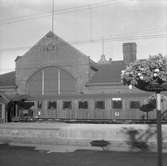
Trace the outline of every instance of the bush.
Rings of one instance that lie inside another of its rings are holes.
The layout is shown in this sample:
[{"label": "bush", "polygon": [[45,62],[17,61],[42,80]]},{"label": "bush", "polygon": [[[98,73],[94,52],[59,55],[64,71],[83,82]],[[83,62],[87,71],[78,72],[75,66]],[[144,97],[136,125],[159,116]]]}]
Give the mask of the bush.
[{"label": "bush", "polygon": [[110,143],[110,142],[103,140],[94,140],[90,142],[91,146],[101,147],[103,151],[107,149],[105,149]]}]

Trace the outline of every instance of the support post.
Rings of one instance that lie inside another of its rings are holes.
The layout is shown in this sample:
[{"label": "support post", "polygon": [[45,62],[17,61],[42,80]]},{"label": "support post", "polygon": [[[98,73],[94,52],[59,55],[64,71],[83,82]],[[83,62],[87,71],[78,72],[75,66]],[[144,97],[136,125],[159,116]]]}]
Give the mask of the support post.
[{"label": "support post", "polygon": [[61,93],[61,76],[60,73],[61,75],[59,68],[58,70],[58,95],[62,94]]},{"label": "support post", "polygon": [[162,136],[161,121],[161,97],[160,92],[158,92],[156,93],[156,97],[157,113],[157,156],[158,154],[157,158],[158,156],[157,161],[157,166],[162,166]]},{"label": "support post", "polygon": [[45,89],[45,74],[43,69],[42,71],[42,97],[44,95]]}]

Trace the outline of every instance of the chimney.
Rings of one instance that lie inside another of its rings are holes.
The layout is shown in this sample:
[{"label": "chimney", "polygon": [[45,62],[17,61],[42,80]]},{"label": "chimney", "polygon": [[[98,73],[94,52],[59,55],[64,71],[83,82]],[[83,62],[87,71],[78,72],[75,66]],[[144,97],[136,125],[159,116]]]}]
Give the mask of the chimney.
[{"label": "chimney", "polygon": [[125,64],[127,65],[132,62],[136,61],[136,57],[137,47],[136,43],[132,42],[130,43],[123,43],[123,59]]}]

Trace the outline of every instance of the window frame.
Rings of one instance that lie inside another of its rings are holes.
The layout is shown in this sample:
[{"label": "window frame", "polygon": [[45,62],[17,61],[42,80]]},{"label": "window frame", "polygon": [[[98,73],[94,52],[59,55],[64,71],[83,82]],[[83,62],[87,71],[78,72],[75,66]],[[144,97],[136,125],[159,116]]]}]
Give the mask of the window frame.
[{"label": "window frame", "polygon": [[[105,110],[105,100],[97,100],[94,102],[94,106],[96,110]],[[99,105],[96,105],[99,103],[102,102],[103,104],[103,105],[99,107]]]},{"label": "window frame", "polygon": [[[80,110],[84,109],[85,110],[89,108],[89,104],[87,100],[80,100],[78,101],[78,108]],[[84,107],[86,105],[86,107]],[[81,104],[81,103],[83,103]],[[85,103],[87,103],[85,104]],[[83,106],[83,105],[85,105]],[[80,105],[81,104],[81,105]],[[83,104],[83,105],[82,104]]]},{"label": "window frame", "polygon": [[[57,108],[57,101],[55,100],[48,100],[47,103],[47,109],[50,110],[56,110]],[[56,106],[54,108],[54,104],[53,106],[54,102]]]},{"label": "window frame", "polygon": [[[72,110],[73,105],[72,107],[72,101],[66,100],[67,101],[63,101],[62,105],[62,109],[65,110]],[[65,106],[65,102],[66,104],[69,103],[71,104],[69,105],[70,107]]]},{"label": "window frame", "polygon": [[[131,100],[129,103],[129,108],[132,109],[139,109],[141,105],[141,102],[137,100]],[[138,102],[139,106],[137,107],[132,107],[132,102],[135,102],[133,103]]]},{"label": "window frame", "polygon": [[[120,110],[123,109],[123,102],[122,98],[112,98],[111,103],[112,101],[111,106],[112,104],[112,109]],[[120,102],[119,106],[120,104],[120,108],[118,105],[117,107],[117,103],[115,106],[114,102]]]}]

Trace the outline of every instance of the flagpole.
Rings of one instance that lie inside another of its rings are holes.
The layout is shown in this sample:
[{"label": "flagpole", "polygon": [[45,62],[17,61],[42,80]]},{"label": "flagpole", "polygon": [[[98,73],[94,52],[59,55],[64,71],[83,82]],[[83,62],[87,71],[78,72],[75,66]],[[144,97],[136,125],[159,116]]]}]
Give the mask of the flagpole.
[{"label": "flagpole", "polygon": [[54,34],[54,0],[52,0],[52,31]]}]

